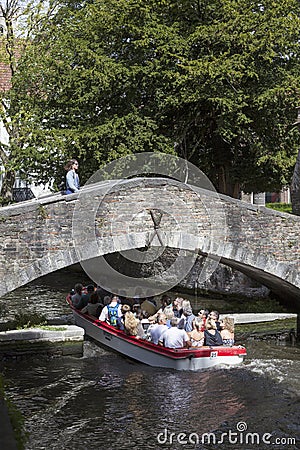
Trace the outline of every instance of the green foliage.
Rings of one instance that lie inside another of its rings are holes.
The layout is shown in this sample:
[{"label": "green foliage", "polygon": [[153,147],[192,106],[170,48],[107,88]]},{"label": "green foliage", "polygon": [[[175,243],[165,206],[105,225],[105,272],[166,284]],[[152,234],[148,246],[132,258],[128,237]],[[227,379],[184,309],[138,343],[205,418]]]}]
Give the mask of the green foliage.
[{"label": "green foliage", "polygon": [[39,326],[47,324],[47,320],[45,316],[35,313],[20,313],[15,316],[15,317],[14,321],[10,324],[10,329],[25,329]]},{"label": "green foliage", "polygon": [[66,327],[61,326],[39,325],[38,328],[43,330],[50,331],[66,331]]},{"label": "green foliage", "polygon": [[10,399],[6,398],[6,403],[8,410],[10,420],[12,425],[17,446],[17,450],[21,450],[25,449],[25,445],[29,435],[28,434],[25,429],[24,417],[20,411],[17,407]]},{"label": "green foliage", "polygon": [[281,312],[285,312],[285,309],[277,300],[273,299],[268,299],[267,301],[263,301],[259,299],[254,301],[250,301],[246,304],[243,304],[243,312],[256,313],[268,313]]},{"label": "green foliage", "polygon": [[288,333],[289,331],[297,328],[297,323],[296,319],[280,319],[272,321],[258,323],[240,324],[235,324],[235,334],[238,339],[242,337],[246,338],[247,337],[255,335],[267,334]]},{"label": "green foliage", "polygon": [[266,207],[282,212],[289,213],[293,214],[292,213],[292,204],[290,203],[266,203]]},{"label": "green foliage", "polygon": [[245,298],[235,298],[233,295],[229,300],[227,306],[222,308],[222,313],[226,312],[231,313],[264,313],[285,312],[286,310],[276,299],[266,298],[259,298],[255,299]]},{"label": "green foliage", "polygon": [[47,220],[48,216],[46,209],[43,205],[39,204],[38,207],[38,214],[40,218],[45,220],[46,218]]},{"label": "green foliage", "polygon": [[113,0],[95,0],[91,2],[63,2],[51,17],[40,18],[35,37],[20,58],[9,96],[10,114],[19,131],[17,137],[11,140],[10,170],[20,170],[27,178],[34,177],[39,181],[47,181],[54,175],[58,183],[63,173],[62,167],[65,160],[76,156],[79,160],[83,182],[102,165],[122,156],[146,151],[175,152],[197,165],[210,177],[219,191],[234,195],[242,188],[245,192],[274,191],[289,183],[297,152],[298,130],[289,126],[294,120],[299,93],[299,52],[300,4],[294,0],[266,1],[262,4],[255,4],[250,0],[159,1]]}]

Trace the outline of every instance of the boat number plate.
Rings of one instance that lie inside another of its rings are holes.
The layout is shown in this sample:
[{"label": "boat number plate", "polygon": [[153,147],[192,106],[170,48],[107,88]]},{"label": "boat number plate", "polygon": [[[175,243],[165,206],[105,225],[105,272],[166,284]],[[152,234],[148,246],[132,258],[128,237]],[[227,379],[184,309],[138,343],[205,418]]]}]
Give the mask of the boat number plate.
[{"label": "boat number plate", "polygon": [[218,352],[216,351],[212,352],[210,354],[210,359],[216,358],[218,356]]}]

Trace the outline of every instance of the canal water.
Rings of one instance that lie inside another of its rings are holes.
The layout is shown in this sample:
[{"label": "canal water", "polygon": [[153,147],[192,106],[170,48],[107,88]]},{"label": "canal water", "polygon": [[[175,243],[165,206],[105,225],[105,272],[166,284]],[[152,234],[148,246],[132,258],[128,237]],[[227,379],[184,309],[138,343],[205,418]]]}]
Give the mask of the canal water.
[{"label": "canal water", "polygon": [[[59,358],[35,357],[1,363],[0,369],[8,383],[7,393],[24,416],[29,437],[26,450],[71,450],[186,449],[300,449],[300,398],[300,348],[261,341],[245,341],[249,354],[241,367],[212,369],[195,373],[153,368],[131,361],[97,346],[94,342],[85,341],[83,357],[63,357]],[[5,318],[13,316],[16,311],[43,312],[48,318],[70,313],[65,305],[66,283],[67,276],[69,286],[74,286],[76,276],[62,274],[40,280],[0,299],[0,307]]]}]

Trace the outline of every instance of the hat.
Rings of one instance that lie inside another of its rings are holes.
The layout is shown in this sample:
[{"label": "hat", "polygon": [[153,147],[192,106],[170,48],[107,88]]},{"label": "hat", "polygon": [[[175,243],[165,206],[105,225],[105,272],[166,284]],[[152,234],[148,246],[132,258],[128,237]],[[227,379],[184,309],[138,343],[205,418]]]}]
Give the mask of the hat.
[{"label": "hat", "polygon": [[131,310],[130,306],[126,304],[125,304],[123,305],[122,305],[121,309],[122,313],[123,313],[127,312]]}]

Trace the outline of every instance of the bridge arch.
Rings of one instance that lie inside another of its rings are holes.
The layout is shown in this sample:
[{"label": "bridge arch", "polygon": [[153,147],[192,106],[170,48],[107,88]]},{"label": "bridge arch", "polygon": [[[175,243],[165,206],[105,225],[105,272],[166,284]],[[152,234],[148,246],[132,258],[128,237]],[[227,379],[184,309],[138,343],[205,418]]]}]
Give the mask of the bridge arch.
[{"label": "bridge arch", "polygon": [[[139,178],[118,183],[108,182],[91,185],[85,188],[86,195],[81,206],[89,208],[84,202],[96,203],[100,200],[101,206],[91,214],[92,219],[87,218],[81,227],[83,242],[82,249],[79,242],[74,242],[74,220],[79,219],[74,212],[82,200],[78,194],[63,196],[58,194],[6,207],[0,209],[0,271],[2,282],[0,288],[0,296],[39,277],[82,261],[89,261],[107,254],[145,248],[153,231],[153,224],[149,212],[149,205],[158,211],[162,205],[157,204],[157,198],[164,198],[169,210],[161,222],[160,227],[165,247],[177,250],[184,250],[202,255],[208,255],[231,267],[235,268],[266,285],[283,297],[300,303],[300,278],[299,274],[300,256],[299,236],[300,232],[300,217],[290,215],[270,210],[261,206],[251,205],[234,199],[197,188],[193,189],[170,179],[150,178]],[[226,233],[219,228],[224,211],[226,219]],[[210,204],[214,209],[214,222],[209,215]],[[151,245],[159,247],[159,240],[156,235]],[[90,232],[93,236],[92,243],[86,240]]]}]

